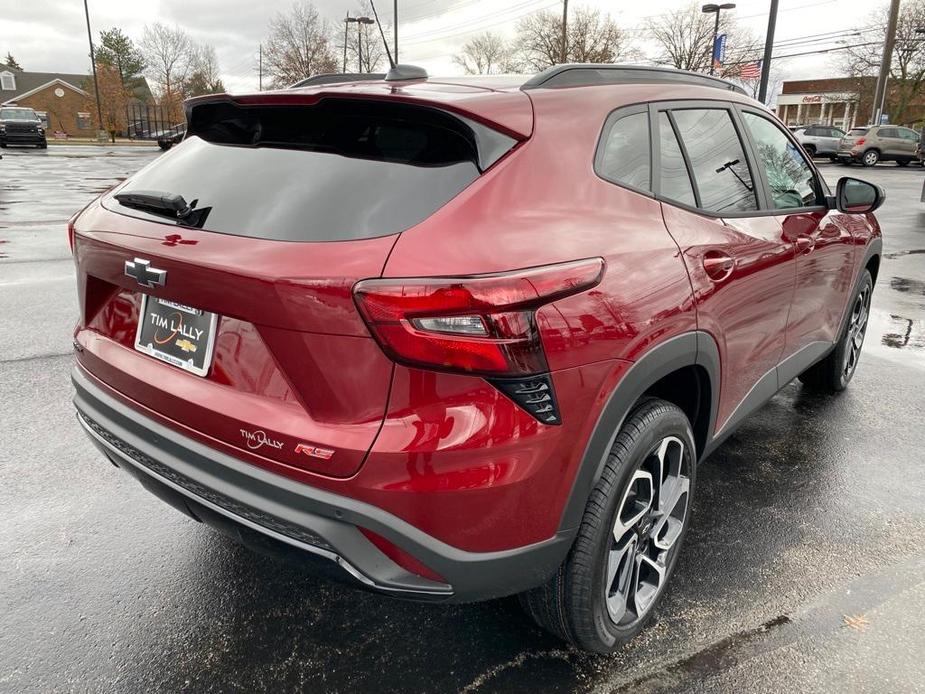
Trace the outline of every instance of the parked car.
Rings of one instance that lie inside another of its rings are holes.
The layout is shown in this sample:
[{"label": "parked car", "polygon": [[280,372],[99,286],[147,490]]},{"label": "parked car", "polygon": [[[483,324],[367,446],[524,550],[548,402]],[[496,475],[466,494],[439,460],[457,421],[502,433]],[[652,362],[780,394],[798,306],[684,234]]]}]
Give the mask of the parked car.
[{"label": "parked car", "polygon": [[859,162],[866,166],[874,166],[880,161],[894,161],[900,166],[905,166],[917,158],[917,147],[920,137],[918,132],[908,128],[890,125],[860,127],[851,129],[839,143],[837,157],[842,163],[852,163]]},{"label": "parked car", "polygon": [[642,630],[669,584],[690,521],[699,463],[782,387],[797,377],[808,387],[835,394],[847,386],[857,367],[883,244],[874,212],[884,199],[880,188],[854,178],[841,178],[834,194],[787,128],[739,88],[709,76],[655,68],[564,65],[525,77],[429,79],[396,67],[384,81],[310,87],[279,93],[201,97],[190,101],[187,139],[78,213],[67,225],[80,288],[73,379],[78,420],[104,455],[174,507],[257,548],[282,543],[316,557],[348,581],[395,597],[459,603],[519,593],[526,611],[549,632],[590,651],[610,652]]},{"label": "parked car", "polygon": [[158,133],[156,141],[159,147],[163,150],[169,150],[175,144],[179,143],[185,135],[186,131],[186,124],[182,123],[174,126],[169,130]]},{"label": "parked car", "polygon": [[40,148],[47,148],[47,143],[45,130],[40,119],[32,108],[4,106],[0,108],[0,148],[5,148],[11,145],[31,145]]},{"label": "parked car", "polygon": [[806,152],[812,157],[826,157],[835,160],[838,150],[840,140],[845,136],[845,132],[839,128],[823,125],[811,125],[793,131],[795,136]]}]

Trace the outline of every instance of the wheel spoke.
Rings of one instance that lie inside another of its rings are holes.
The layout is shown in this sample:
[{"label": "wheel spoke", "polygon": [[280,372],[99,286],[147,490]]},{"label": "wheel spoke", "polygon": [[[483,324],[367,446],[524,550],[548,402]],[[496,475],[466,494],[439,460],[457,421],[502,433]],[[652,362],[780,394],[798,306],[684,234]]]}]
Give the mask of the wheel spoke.
[{"label": "wheel spoke", "polygon": [[625,615],[631,586],[635,571],[635,559],[637,547],[637,540],[635,535],[631,535],[621,547],[615,546],[609,551],[606,580],[607,591],[606,598],[608,610],[612,619],[617,623]]},{"label": "wheel spoke", "polygon": [[661,552],[656,560],[641,554],[637,559],[636,565],[635,588],[633,592],[633,601],[637,618],[641,618],[649,609],[657,596],[664,581],[666,571],[665,558],[667,553]]},{"label": "wheel spoke", "polygon": [[662,550],[670,550],[680,536],[687,516],[690,485],[689,477],[680,477],[673,486],[673,500],[667,507],[665,514],[656,522],[651,532],[651,537],[655,546]]},{"label": "wheel spoke", "polygon": [[619,544],[627,533],[646,515],[651,508],[653,499],[653,484],[652,475],[647,471],[640,469],[635,472],[628,485],[620,504],[616,517],[613,530],[614,539]]}]

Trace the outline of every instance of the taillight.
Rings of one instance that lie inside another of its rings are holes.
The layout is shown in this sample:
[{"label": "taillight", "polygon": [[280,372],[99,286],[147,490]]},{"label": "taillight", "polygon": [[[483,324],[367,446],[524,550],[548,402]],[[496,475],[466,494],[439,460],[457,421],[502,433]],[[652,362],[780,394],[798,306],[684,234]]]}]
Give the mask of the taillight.
[{"label": "taillight", "polygon": [[540,376],[548,371],[535,316],[536,309],[555,300],[587,290],[600,283],[605,263],[600,257],[505,273],[479,276],[363,280],[353,288],[358,308],[373,335],[388,356],[399,363],[418,367],[484,376],[541,421],[554,424],[559,423],[550,379]]},{"label": "taillight", "polygon": [[861,137],[862,138],[858,138],[855,143],[856,146],[860,146],[864,144],[866,140],[865,138]]}]

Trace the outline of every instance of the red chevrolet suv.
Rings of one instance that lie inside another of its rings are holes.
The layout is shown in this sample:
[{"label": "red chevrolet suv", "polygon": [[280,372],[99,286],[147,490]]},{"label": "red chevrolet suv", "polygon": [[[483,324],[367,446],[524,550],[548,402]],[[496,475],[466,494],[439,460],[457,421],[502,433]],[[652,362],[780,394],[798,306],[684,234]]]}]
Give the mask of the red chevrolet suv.
[{"label": "red chevrolet suv", "polygon": [[882,246],[874,211],[884,199],[879,187],[844,177],[833,194],[793,137],[767,110],[724,81],[669,69],[565,64],[528,78],[483,77],[437,80],[402,65],[382,80],[323,85],[239,96],[213,95],[188,101],[186,140],[82,210],[69,224],[82,312],[74,337],[76,405],[79,421],[107,458],[185,514],[223,529],[251,546],[294,546],[346,579],[393,596],[432,601],[473,601],[520,593],[525,608],[543,627],[585,649],[608,653],[642,629],[671,577],[690,519],[697,467],[738,425],[792,379],[832,392],[846,388],[858,362]]}]

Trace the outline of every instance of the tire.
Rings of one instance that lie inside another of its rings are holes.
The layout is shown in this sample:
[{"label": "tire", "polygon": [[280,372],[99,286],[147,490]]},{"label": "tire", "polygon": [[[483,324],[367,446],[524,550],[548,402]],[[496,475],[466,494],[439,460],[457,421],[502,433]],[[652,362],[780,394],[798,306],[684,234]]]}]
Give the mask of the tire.
[{"label": "tire", "polygon": [[903,160],[897,160],[897,166],[901,167],[905,167],[909,165],[910,164],[910,160],[906,159],[901,159]]},{"label": "tire", "polygon": [[524,609],[542,628],[582,649],[607,654],[631,640],[647,625],[671,577],[689,524],[696,475],[696,451],[690,423],[684,413],[675,405],[660,399],[646,398],[631,412],[611,447],[601,477],[590,496],[574,543],[562,565],[546,584],[518,596]]},{"label": "tire", "polygon": [[41,142],[38,146],[39,149],[47,149],[47,142],[43,142],[42,144]]},{"label": "tire", "polygon": [[806,386],[812,389],[828,393],[835,393],[843,391],[851,380],[857,367],[868,323],[873,285],[872,278],[869,271],[865,270],[858,288],[852,297],[849,316],[843,333],[835,347],[826,357],[798,376],[799,380]]},{"label": "tire", "polygon": [[863,153],[861,159],[861,163],[866,167],[870,167],[874,166],[878,163],[880,159],[880,155],[878,151],[874,149],[869,149]]},{"label": "tire", "polygon": [[815,158],[817,154],[815,145],[804,145],[804,149],[811,158]]},{"label": "tire", "polygon": [[0,143],[0,148],[7,148],[7,143],[3,142],[4,143]]}]

